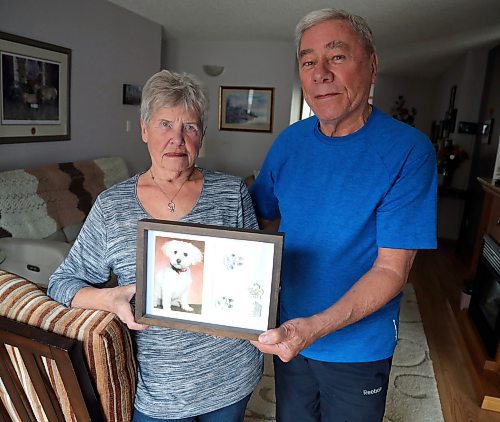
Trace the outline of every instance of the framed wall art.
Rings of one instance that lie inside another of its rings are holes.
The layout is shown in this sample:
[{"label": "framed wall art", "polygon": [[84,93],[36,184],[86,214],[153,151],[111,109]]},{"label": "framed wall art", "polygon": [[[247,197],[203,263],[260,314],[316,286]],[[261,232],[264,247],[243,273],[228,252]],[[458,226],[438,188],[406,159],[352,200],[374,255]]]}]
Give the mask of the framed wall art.
[{"label": "framed wall art", "polygon": [[70,140],[70,94],[71,50],[66,48],[11,34],[0,32],[0,144],[26,142],[52,141]]},{"label": "framed wall art", "polygon": [[492,117],[491,119],[485,120],[481,125],[481,143],[484,144],[490,144],[491,142],[492,127],[493,127],[494,120]]},{"label": "framed wall art", "polygon": [[283,234],[243,229],[231,229],[222,227],[145,219],[138,222],[135,314],[136,320],[141,323],[205,333],[220,336],[248,339],[257,339],[260,333],[276,326],[277,307],[283,242]]},{"label": "framed wall art", "polygon": [[123,104],[130,105],[140,105],[141,101],[142,89],[140,86],[128,84],[123,84]]},{"label": "framed wall art", "polygon": [[221,86],[219,96],[219,130],[230,130],[260,132],[272,132],[273,120],[273,116],[274,88],[233,87]]}]

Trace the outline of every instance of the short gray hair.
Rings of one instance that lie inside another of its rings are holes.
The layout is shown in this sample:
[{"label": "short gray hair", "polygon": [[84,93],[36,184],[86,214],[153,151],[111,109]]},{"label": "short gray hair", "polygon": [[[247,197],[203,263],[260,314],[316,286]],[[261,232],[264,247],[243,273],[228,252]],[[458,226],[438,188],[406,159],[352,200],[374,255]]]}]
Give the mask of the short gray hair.
[{"label": "short gray hair", "polygon": [[351,14],[348,12],[343,10],[331,8],[327,8],[310,12],[300,20],[295,29],[295,39],[298,58],[301,40],[304,32],[311,27],[330,20],[339,20],[348,22],[359,36],[364,44],[367,54],[370,55],[375,52],[375,48],[373,40],[373,34],[365,19],[359,16]]},{"label": "short gray hair", "polygon": [[181,106],[187,111],[194,112],[198,117],[201,124],[205,123],[209,104],[206,92],[201,82],[195,76],[185,73],[177,73],[166,70],[163,70],[150,77],[144,86],[142,91],[141,108],[141,118],[145,123],[149,123],[153,113],[161,108],[176,107]]}]

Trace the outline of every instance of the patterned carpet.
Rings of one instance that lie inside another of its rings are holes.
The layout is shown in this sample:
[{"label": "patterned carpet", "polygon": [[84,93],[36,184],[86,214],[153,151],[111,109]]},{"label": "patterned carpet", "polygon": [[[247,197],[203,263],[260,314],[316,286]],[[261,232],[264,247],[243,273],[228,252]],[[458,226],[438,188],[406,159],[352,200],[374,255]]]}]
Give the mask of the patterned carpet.
[{"label": "patterned carpet", "polygon": [[[412,284],[407,284],[401,304],[399,341],[394,356],[386,405],[385,422],[416,422],[427,421],[440,422],[444,421],[441,409],[434,372],[423,327],[415,293]],[[274,386],[272,363],[270,357],[266,355],[264,375],[260,383],[254,392],[247,408],[245,422],[258,422],[275,421],[275,409]]]}]

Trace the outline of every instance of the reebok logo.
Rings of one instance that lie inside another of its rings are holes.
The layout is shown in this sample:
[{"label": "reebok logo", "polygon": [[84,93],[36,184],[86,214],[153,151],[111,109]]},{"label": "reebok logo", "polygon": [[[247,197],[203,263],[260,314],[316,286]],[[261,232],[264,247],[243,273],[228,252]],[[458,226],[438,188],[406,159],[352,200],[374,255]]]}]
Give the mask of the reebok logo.
[{"label": "reebok logo", "polygon": [[363,390],[363,395],[371,395],[376,394],[382,391],[382,387],[381,387],[370,390]]}]

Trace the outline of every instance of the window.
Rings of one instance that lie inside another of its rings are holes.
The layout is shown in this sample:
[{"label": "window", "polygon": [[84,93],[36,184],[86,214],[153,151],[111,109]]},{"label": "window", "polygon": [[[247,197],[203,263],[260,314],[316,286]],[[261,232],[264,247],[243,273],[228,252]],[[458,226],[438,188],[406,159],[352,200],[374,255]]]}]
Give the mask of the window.
[{"label": "window", "polygon": [[314,113],[302,96],[302,100],[301,111],[300,120],[305,119],[313,115],[314,115]]}]

